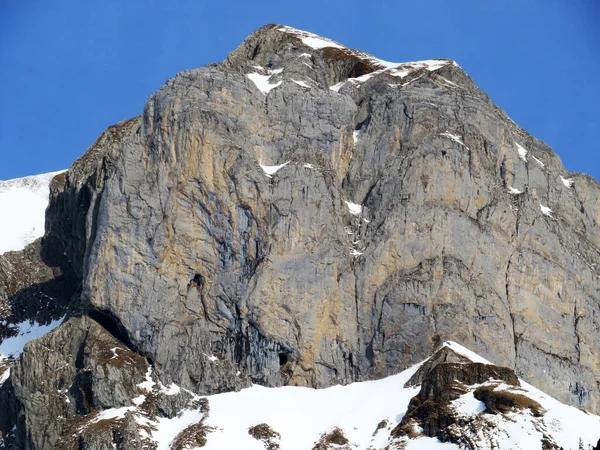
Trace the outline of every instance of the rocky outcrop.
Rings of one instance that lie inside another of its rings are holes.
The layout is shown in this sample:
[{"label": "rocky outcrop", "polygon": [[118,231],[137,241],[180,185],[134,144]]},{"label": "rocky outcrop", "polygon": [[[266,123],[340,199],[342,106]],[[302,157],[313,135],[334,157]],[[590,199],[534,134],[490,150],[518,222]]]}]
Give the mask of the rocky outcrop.
[{"label": "rocky outcrop", "polygon": [[[599,312],[600,185],[585,174],[568,174],[551,149],[516,126],[454,62],[442,60],[393,66],[341,45],[273,24],[257,30],[222,63],[178,74],[149,99],[141,116],[109,128],[71,169],[53,184],[44,242],[45,259],[57,265],[81,294],[82,323],[93,322],[135,354],[145,357],[160,380],[202,395],[238,389],[252,382],[269,386],[292,384],[318,388],[391,375],[429,356],[446,338],[461,342],[565,402],[600,412],[600,355],[597,317]],[[54,351],[84,346],[77,333],[58,332],[65,340],[48,342],[48,349],[27,348],[11,381],[23,410],[22,433],[31,433],[31,448],[49,448],[52,433],[37,427],[30,399],[37,387],[27,371],[40,370]],[[109,374],[92,407],[118,407],[122,395],[106,396],[122,379]],[[74,377],[78,367],[76,352],[66,361]],[[69,410],[74,415],[89,413],[87,409]],[[90,374],[91,387],[101,374]]]},{"label": "rocky outcrop", "polygon": [[67,282],[59,267],[51,267],[43,261],[41,244],[38,240],[27,246],[23,251],[12,251],[0,255],[0,342],[19,333],[19,325],[30,321],[45,324],[65,317],[69,311],[73,309],[72,300],[73,289],[71,284]]},{"label": "rocky outcrop", "polygon": [[[398,425],[392,430],[391,435],[398,445],[421,435],[438,438],[441,442],[451,442],[465,449],[495,448],[504,433],[498,431],[497,417],[500,416],[510,422],[522,422],[522,417],[526,417],[534,423],[534,429],[540,433],[542,448],[546,450],[560,450],[560,446],[551,438],[549,429],[553,419],[544,419],[546,411],[531,395],[528,391],[521,389],[520,381],[512,369],[471,361],[463,355],[456,353],[447,346],[440,350],[421,367],[420,373],[415,373],[421,380],[419,393],[410,401],[407,411]],[[473,400],[480,405],[473,408]],[[407,384],[411,385],[414,381],[414,376]],[[448,362],[448,360],[458,360],[461,362]],[[505,439],[511,439],[511,435],[506,435]],[[584,448],[581,440],[579,448]],[[520,445],[524,443],[516,440]]]}]

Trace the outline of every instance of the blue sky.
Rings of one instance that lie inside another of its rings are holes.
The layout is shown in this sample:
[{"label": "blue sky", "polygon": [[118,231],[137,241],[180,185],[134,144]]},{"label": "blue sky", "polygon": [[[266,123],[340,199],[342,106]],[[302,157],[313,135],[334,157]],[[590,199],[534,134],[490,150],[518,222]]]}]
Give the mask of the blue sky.
[{"label": "blue sky", "polygon": [[177,72],[223,60],[250,32],[267,23],[281,23],[320,34],[388,60],[405,61],[443,57],[456,60],[484,91],[522,127],[554,148],[569,170],[589,173],[599,180],[600,90],[600,2],[589,0],[440,1],[379,1],[331,0],[292,2],[272,1],[126,0],[106,0],[99,2],[30,0],[0,2],[0,83],[3,100],[0,109],[0,180],[67,168],[108,125],[141,113],[146,98]]}]

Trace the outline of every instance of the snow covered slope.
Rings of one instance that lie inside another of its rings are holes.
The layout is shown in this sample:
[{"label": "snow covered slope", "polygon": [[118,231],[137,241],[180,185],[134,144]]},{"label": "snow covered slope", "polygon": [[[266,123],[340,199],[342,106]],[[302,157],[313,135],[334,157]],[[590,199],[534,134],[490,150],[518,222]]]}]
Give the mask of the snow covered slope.
[{"label": "snow covered slope", "polygon": [[62,172],[50,173],[4,181],[0,181],[0,254],[10,251],[19,250],[44,234],[45,210],[48,204],[49,194],[49,185],[54,176]]},{"label": "snow covered slope", "polygon": [[[185,391],[176,386],[163,387],[150,371],[138,386],[140,396],[133,398],[130,406],[90,414],[87,423],[81,426],[80,432],[101,421],[133,421],[138,425],[140,438],[150,448],[160,450],[201,448],[205,450],[242,449],[250,450],[277,449],[294,450],[361,449],[366,450],[403,449],[410,450],[439,449],[518,450],[578,449],[592,450],[600,437],[600,417],[563,404],[521,381],[519,385],[510,385],[501,380],[491,379],[473,386],[466,386],[464,393],[447,404],[453,421],[442,434],[452,442],[442,442],[436,437],[428,436],[416,422],[402,420],[411,409],[409,402],[421,391],[421,386],[407,387],[407,382],[430,360],[440,359],[439,352],[430,359],[388,378],[319,390],[299,387],[266,388],[257,385],[244,390],[201,398],[193,395],[187,406],[172,418],[148,416],[144,404],[161,396],[176,396]],[[453,365],[466,367],[491,366],[489,362],[456,343],[448,342],[443,345],[464,361]],[[495,403],[486,399],[485,403],[473,396],[477,388],[507,392],[526,400],[524,407],[498,403],[498,399],[509,397],[495,396]],[[408,435],[398,432],[402,425],[413,429]],[[510,369],[498,368],[511,373]],[[536,405],[536,409],[526,405]]]}]

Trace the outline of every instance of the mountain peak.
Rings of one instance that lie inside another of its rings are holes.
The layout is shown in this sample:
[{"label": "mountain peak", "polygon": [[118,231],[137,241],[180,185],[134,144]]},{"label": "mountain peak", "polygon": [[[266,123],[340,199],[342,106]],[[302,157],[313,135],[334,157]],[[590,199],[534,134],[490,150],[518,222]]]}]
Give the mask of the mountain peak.
[{"label": "mountain peak", "polygon": [[334,86],[345,81],[348,86],[356,86],[376,75],[386,75],[400,81],[424,70],[432,72],[447,66],[459,67],[454,61],[442,58],[408,62],[392,62],[381,59],[359,50],[352,49],[338,42],[307,31],[300,30],[284,25],[272,24],[263,26],[254,32],[233,52],[229,56],[228,61],[238,66],[247,66],[247,62],[258,63],[260,67],[275,68],[298,66],[293,61],[299,59],[312,70],[325,69],[330,75],[329,86]]}]

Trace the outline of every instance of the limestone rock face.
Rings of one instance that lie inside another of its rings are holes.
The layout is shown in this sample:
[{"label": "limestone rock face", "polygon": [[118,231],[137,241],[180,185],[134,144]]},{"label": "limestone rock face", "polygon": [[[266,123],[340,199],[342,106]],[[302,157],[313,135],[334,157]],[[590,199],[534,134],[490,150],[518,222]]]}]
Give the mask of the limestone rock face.
[{"label": "limestone rock face", "polygon": [[[201,395],[243,388],[252,382],[269,386],[292,384],[318,388],[391,375],[431,355],[443,340],[458,341],[499,365],[514,368],[517,374],[562,401],[600,413],[600,333],[597,321],[600,314],[600,184],[584,174],[568,174],[552,150],[513,123],[453,61],[441,60],[392,66],[367,55],[277,24],[258,29],[222,63],[180,73],[149,98],[141,116],[109,128],[53,187],[44,246],[47,256],[80,290],[84,315],[72,333],[58,332],[64,341],[48,341],[49,349],[95,346],[90,321],[100,337],[108,332],[132,352],[147,359],[163,384],[173,383]],[[31,370],[42,370],[52,353],[29,346],[16,368],[11,380],[29,431],[50,419],[30,413],[34,388]],[[120,407],[132,389],[119,374],[95,369],[89,373],[96,408]],[[60,431],[36,431],[30,448],[52,448],[49,438]],[[73,350],[69,371],[75,371],[77,352]],[[70,414],[85,414],[73,401]]]},{"label": "limestone rock face", "polygon": [[[101,137],[92,151],[112,156],[109,171],[95,161],[86,168],[80,160],[66,176],[92,194],[87,212],[78,197],[74,203],[87,215],[86,232],[72,251],[81,259],[84,301],[119,320],[137,350],[151,357],[162,377],[208,394],[241,386],[234,374],[239,370],[255,382],[268,385],[295,384],[320,387],[392,374],[431,353],[440,340],[452,339],[468,345],[500,365],[515,367],[520,375],[569,402],[597,410],[599,373],[596,316],[600,294],[598,278],[600,205],[598,184],[586,176],[574,174],[571,188],[560,180],[570,178],[552,150],[513,124],[455,63],[441,61],[437,70],[415,69],[403,78],[369,65],[378,63],[345,49],[314,49],[304,44],[301,33],[271,25],[256,31],[223,63],[179,74],[149,99],[142,118],[127,123],[110,139]],[[252,74],[265,82],[271,90],[265,95],[250,78]],[[285,165],[269,177],[259,166]],[[345,201],[363,206],[359,215],[351,215]],[[354,76],[336,91],[329,87]],[[544,215],[540,205],[552,208],[552,215]],[[91,172],[101,181],[90,184]],[[218,357],[222,364],[213,364],[210,355]]]}]

